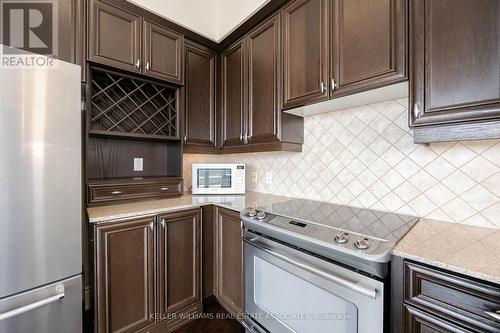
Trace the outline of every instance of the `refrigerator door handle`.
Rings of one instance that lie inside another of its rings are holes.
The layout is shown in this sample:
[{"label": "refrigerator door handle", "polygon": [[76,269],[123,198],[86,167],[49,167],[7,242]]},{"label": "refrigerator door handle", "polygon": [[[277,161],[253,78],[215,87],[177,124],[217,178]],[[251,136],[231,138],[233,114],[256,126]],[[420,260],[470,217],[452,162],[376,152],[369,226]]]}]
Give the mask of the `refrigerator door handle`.
[{"label": "refrigerator door handle", "polygon": [[5,320],[36,309],[64,298],[65,294],[64,285],[61,285],[56,287],[57,294],[53,296],[49,297],[43,299],[14,309],[0,314],[0,321]]}]

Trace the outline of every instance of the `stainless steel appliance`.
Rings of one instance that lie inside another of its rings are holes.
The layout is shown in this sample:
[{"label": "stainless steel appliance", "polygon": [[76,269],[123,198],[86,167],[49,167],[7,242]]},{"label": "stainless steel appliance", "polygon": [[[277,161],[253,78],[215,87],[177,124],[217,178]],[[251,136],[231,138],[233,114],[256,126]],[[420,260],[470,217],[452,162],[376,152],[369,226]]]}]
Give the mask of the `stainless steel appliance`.
[{"label": "stainless steel appliance", "polygon": [[81,134],[80,67],[57,60],[52,68],[0,69],[0,99],[1,103],[0,120],[0,319],[0,332],[11,333],[82,332],[82,278],[81,229],[82,225],[81,174]]},{"label": "stainless steel appliance", "polygon": [[192,164],[192,194],[245,194],[245,164]]},{"label": "stainless steel appliance", "polygon": [[243,230],[245,273],[245,311],[248,315],[244,323],[248,331],[281,333],[286,332],[306,333],[325,332],[348,333],[382,333],[387,325],[387,313],[383,310],[387,304],[387,278],[392,248],[397,240],[405,234],[418,219],[414,217],[381,212],[315,201],[295,199],[254,209],[248,208],[241,212]]}]

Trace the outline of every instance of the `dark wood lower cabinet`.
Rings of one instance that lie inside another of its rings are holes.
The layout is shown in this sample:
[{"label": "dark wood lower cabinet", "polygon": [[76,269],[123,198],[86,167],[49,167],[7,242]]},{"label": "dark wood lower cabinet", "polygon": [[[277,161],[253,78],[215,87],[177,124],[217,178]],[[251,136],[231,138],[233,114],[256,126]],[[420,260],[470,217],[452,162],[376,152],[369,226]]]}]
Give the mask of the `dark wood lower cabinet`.
[{"label": "dark wood lower cabinet", "polygon": [[162,215],[159,216],[158,250],[159,252],[158,260],[159,292],[159,311],[161,315],[165,316],[169,313],[174,313],[196,302],[201,302],[201,285],[200,270],[201,266],[200,229],[201,214],[199,209],[184,211]]},{"label": "dark wood lower cabinet", "polygon": [[495,312],[500,310],[500,286],[484,282],[430,266],[394,257],[392,263],[391,288],[392,292],[391,303],[391,333],[403,332],[407,333],[426,332],[500,332],[500,323],[485,312]]},{"label": "dark wood lower cabinet", "polygon": [[242,231],[240,221],[239,213],[230,209],[217,208],[216,225],[217,235],[216,239],[217,243],[216,247],[217,267],[217,298],[219,302],[226,310],[235,315],[244,311],[244,286],[243,263],[243,252]]},{"label": "dark wood lower cabinet", "polygon": [[193,209],[157,216],[148,216],[121,220],[95,226],[95,332],[99,333],[118,332],[123,333],[139,332],[144,333],[171,332],[194,318],[194,315],[202,312],[201,289],[201,209]]},{"label": "dark wood lower cabinet", "polygon": [[155,216],[150,216],[125,220],[119,223],[100,225],[96,227],[95,269],[96,293],[96,332],[102,333],[115,332],[136,332],[156,322],[152,317],[155,311]]}]

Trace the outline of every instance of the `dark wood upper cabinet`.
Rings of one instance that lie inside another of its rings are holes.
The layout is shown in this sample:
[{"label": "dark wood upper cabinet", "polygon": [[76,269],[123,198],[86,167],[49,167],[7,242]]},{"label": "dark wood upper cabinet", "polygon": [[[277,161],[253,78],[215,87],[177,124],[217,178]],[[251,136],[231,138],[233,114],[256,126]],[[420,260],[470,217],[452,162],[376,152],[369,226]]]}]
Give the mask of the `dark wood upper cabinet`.
[{"label": "dark wood upper cabinet", "polygon": [[280,65],[281,55],[280,32],[280,17],[279,13],[259,26],[247,35],[248,67],[248,101],[247,140],[251,143],[277,141],[279,137],[280,107]]},{"label": "dark wood upper cabinet", "polygon": [[114,332],[135,332],[156,322],[150,317],[155,311],[155,230],[155,216],[125,220],[119,223],[100,225],[95,228],[96,248],[96,331],[101,333]]},{"label": "dark wood upper cabinet", "polygon": [[245,117],[247,105],[246,100],[246,92],[247,80],[245,52],[245,39],[241,39],[222,52],[221,58],[222,68],[222,146],[242,145],[244,140]]},{"label": "dark wood upper cabinet", "polygon": [[217,54],[213,51],[205,47],[190,41],[186,41],[185,46],[185,84],[183,89],[185,104],[184,115],[185,119],[184,138],[184,152],[203,152],[215,148],[215,120],[216,114],[215,110],[216,106],[215,101],[216,70]]},{"label": "dark wood upper cabinet", "polygon": [[89,29],[89,60],[110,66],[140,73],[142,68],[141,49],[141,18],[131,13],[110,5],[97,1],[91,1],[91,11]]},{"label": "dark wood upper cabinet", "polygon": [[183,35],[147,20],[140,16],[116,6],[96,0],[92,0],[89,18],[89,41],[88,60],[111,67],[118,68],[163,80],[179,85],[183,84],[183,57],[184,39]]},{"label": "dark wood upper cabinet", "polygon": [[158,238],[159,240],[158,246],[159,256],[158,262],[159,286],[159,313],[164,316],[168,313],[174,313],[185,308],[190,305],[197,302],[201,302],[201,229],[201,213],[199,209],[159,215],[159,226],[160,230]]},{"label": "dark wood upper cabinet", "polygon": [[330,41],[330,67],[331,75],[330,88],[334,98],[406,80],[406,55],[407,9],[406,0],[332,0],[330,10],[330,24],[331,28]]},{"label": "dark wood upper cabinet", "polygon": [[58,51],[57,58],[64,61],[73,63],[82,66],[82,81],[85,81],[85,56],[84,52],[86,51],[85,26],[85,9],[87,4],[85,0],[59,0],[57,3],[58,7],[57,11],[58,15]]},{"label": "dark wood upper cabinet", "polygon": [[304,105],[328,99],[329,94],[328,89],[329,78],[328,63],[328,0],[296,0],[281,10],[282,16],[283,59],[283,108],[289,108]]},{"label": "dark wood upper cabinet", "polygon": [[244,307],[244,286],[243,263],[243,247],[239,213],[228,209],[217,208],[216,226],[217,234],[216,240],[217,242],[216,248],[217,262],[217,298],[221,305],[232,314],[243,313]]},{"label": "dark wood upper cabinet", "polygon": [[143,49],[144,53],[145,73],[146,75],[159,78],[173,83],[182,84],[183,80],[182,71],[183,73],[183,51],[184,37],[180,34],[155,24],[148,21],[144,21],[144,45]]},{"label": "dark wood upper cabinet", "polygon": [[410,61],[411,65],[410,80],[410,126],[414,127],[416,142],[423,142],[489,138],[500,137],[499,121],[500,111],[500,2],[495,0],[476,1],[472,0],[410,0]]},{"label": "dark wood upper cabinet", "polygon": [[301,145],[303,141],[303,118],[281,112],[281,96],[282,92],[281,69],[281,54],[280,14],[278,13],[261,23],[240,40],[222,52],[222,120],[222,153],[234,153],[283,150],[292,151],[301,151]]}]

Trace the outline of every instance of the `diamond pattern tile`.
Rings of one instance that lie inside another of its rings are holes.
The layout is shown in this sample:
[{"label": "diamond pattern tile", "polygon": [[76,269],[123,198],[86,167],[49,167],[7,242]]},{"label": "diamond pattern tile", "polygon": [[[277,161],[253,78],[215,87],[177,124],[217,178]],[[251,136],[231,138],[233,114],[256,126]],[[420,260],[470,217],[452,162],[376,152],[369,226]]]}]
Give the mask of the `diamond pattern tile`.
[{"label": "diamond pattern tile", "polygon": [[[446,143],[438,143],[427,146],[414,144],[411,131],[407,125],[407,98],[394,100],[304,118],[304,143],[302,153],[283,152],[250,154],[210,155],[184,154],[184,177],[187,190],[191,184],[191,164],[204,162],[221,163],[244,162],[247,166],[247,190],[282,195],[394,212],[418,215],[424,217],[490,228],[500,228],[500,141],[496,140]],[[265,183],[265,174],[269,171],[273,176],[273,184]],[[251,174],[254,170],[259,177],[256,183],[251,183]]]}]

